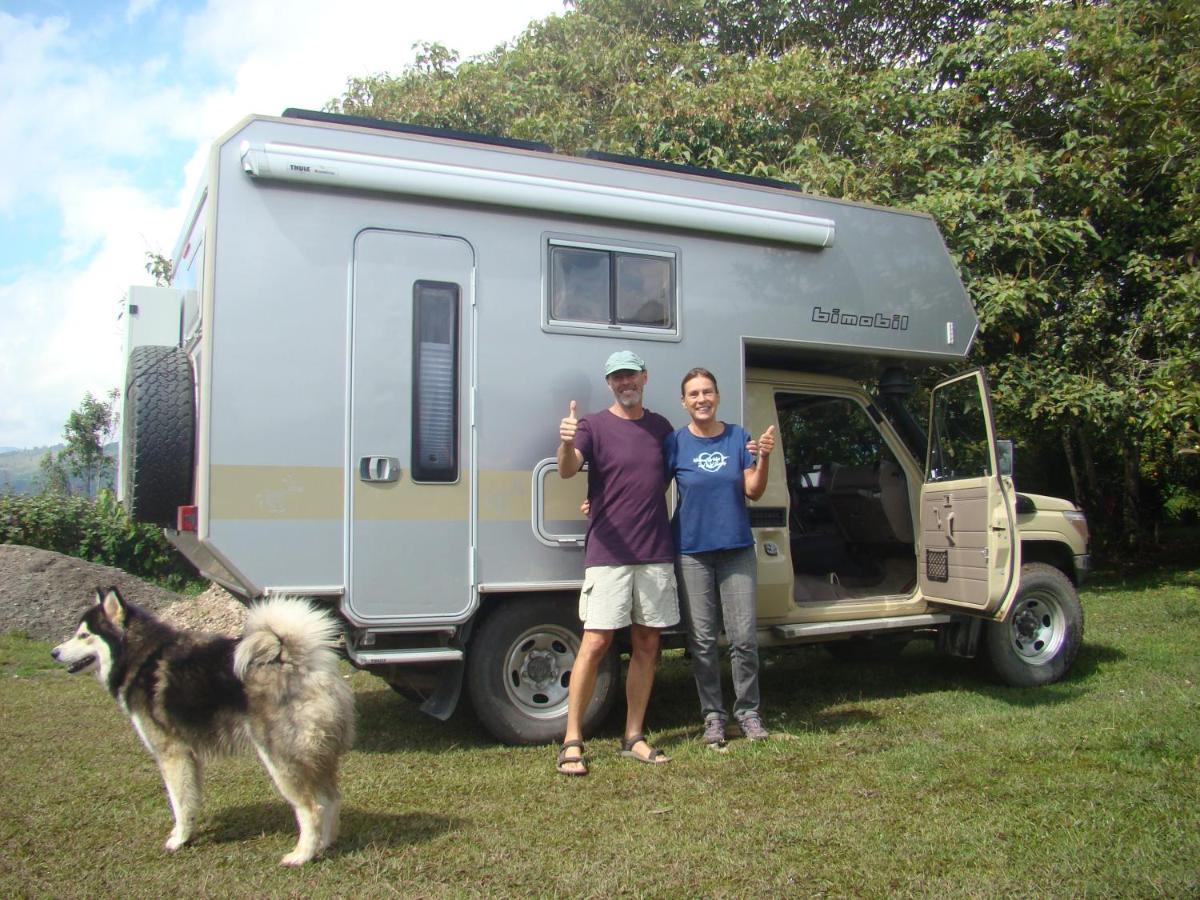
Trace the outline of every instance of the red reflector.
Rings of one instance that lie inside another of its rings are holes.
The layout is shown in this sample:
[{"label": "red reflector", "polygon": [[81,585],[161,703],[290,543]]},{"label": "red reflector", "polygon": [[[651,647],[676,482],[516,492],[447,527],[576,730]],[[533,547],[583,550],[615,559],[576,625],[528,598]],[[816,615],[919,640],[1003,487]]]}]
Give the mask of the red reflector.
[{"label": "red reflector", "polygon": [[177,508],[177,530],[183,532],[196,532],[198,525],[198,508],[194,505],[188,506],[181,506]]}]

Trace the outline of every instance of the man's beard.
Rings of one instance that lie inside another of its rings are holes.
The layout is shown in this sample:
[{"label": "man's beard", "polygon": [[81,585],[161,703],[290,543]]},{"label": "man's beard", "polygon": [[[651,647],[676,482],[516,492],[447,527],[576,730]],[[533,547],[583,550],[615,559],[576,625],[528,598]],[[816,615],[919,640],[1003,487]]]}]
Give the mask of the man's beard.
[{"label": "man's beard", "polygon": [[630,409],[635,408],[641,405],[643,394],[642,389],[630,389],[630,390],[617,392],[616,397],[618,403],[625,409]]}]

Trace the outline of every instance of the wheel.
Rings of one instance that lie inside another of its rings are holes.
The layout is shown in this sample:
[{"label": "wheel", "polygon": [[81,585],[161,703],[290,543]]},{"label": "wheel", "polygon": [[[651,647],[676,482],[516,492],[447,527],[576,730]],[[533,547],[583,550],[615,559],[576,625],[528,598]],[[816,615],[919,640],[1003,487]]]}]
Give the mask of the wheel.
[{"label": "wheel", "polygon": [[195,419],[195,401],[191,364],[186,352],[176,347],[142,346],[134,348],[129,359],[124,401],[121,451],[124,461],[122,480],[123,503],[133,520],[174,528],[176,524],[177,507],[191,503],[192,496]]},{"label": "wheel", "polygon": [[1018,593],[1004,621],[988,623],[985,631],[987,655],[993,669],[1002,681],[1013,686],[1034,686],[1052,683],[1064,677],[1073,663],[1081,643],[1084,628],[1082,607],[1073,585],[1061,571],[1044,563],[1032,563],[1022,566]]},{"label": "wheel", "polygon": [[[494,737],[507,744],[543,744],[561,739],[565,731],[569,680],[580,645],[580,626],[574,604],[559,595],[513,597],[487,615],[474,633],[467,657],[467,689],[477,717]],[[606,717],[616,699],[620,665],[614,648],[610,649],[597,674],[595,693],[584,716],[583,729],[588,733]]]}]

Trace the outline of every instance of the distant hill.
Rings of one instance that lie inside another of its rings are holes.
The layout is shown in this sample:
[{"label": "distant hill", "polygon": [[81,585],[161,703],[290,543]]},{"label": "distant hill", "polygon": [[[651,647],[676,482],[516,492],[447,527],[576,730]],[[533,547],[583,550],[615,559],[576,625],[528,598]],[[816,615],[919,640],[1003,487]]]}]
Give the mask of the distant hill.
[{"label": "distant hill", "polygon": [[[65,448],[64,444],[28,449],[0,449],[0,493],[36,494],[41,489],[40,478],[40,463],[46,452],[52,452],[57,456]],[[118,451],[118,444],[112,443],[106,447],[106,454],[115,459]],[[82,492],[82,483],[77,479],[73,479],[71,484],[73,492]],[[103,486],[114,487],[111,479]]]}]

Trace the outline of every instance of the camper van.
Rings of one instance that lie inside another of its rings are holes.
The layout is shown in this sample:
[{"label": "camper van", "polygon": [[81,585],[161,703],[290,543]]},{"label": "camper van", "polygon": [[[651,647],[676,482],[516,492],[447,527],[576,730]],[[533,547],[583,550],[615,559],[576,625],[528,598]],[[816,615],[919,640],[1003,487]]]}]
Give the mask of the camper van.
[{"label": "camper van", "polygon": [[[784,185],[609,156],[567,157],[537,145],[289,109],[282,117],[251,116],[218,140],[176,251],[171,287],[137,293],[142,313],[179,325],[129,347],[122,445],[123,499],[134,519],[157,524],[202,573],[244,599],[298,593],[330,606],[344,623],[345,656],[443,719],[467,696],[480,722],[501,742],[538,744],[561,737],[579,633],[585,478],[561,479],[555,467],[559,421],[573,399],[582,415],[612,403],[601,369],[611,351],[630,347],[648,362],[647,407],[683,425],[678,380],[695,365],[713,370],[723,387],[722,417],[757,435],[774,424],[779,448],[765,495],[749,505],[758,562],[758,638],[763,649],[823,641],[836,656],[892,652],[912,638],[930,638],[949,654],[984,657],[1007,684],[1036,685],[1061,679],[1077,654],[1084,624],[1076,587],[1088,570],[1087,522],[1075,504],[1014,489],[1011,445],[995,435],[985,374],[975,368],[920,391],[929,408],[914,412],[910,394],[929,370],[965,365],[978,322],[934,221],[928,215],[808,196]],[[613,648],[586,717],[589,729],[604,717],[618,694],[620,645]]]}]

